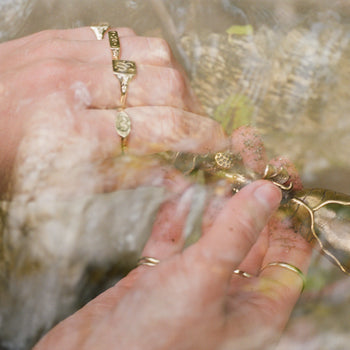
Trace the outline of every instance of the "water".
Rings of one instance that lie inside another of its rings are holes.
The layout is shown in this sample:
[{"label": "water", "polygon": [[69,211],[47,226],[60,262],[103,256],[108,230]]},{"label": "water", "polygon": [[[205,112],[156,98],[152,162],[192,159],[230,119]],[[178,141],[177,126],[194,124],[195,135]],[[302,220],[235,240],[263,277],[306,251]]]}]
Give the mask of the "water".
[{"label": "water", "polygon": [[[258,129],[263,138],[270,157],[285,155],[296,164],[306,187],[322,187],[350,193],[350,124],[347,115],[350,108],[350,23],[350,1],[330,1],[176,0],[150,1],[88,0],[12,1],[0,0],[0,42],[44,29],[75,27],[105,21],[120,26],[131,26],[141,35],[166,37],[190,77],[192,85],[207,114],[225,123],[228,132],[241,124],[249,123]],[[12,203],[2,203],[5,219],[1,239],[3,246],[0,274],[0,326],[13,348],[25,348],[38,334],[82,304],[95,293],[117,280],[119,276],[133,266],[147,237],[156,211],[164,198],[164,191],[157,187],[157,178],[147,187],[129,191],[126,186],[115,193],[115,183],[122,175],[113,161],[103,165],[94,155],[99,143],[74,135],[69,112],[64,120],[52,111],[51,125],[33,125],[33,133],[22,145],[23,162],[18,174],[20,181]],[[348,343],[349,281],[324,259],[315,253],[311,269],[309,285],[296,308],[279,349],[320,349],[345,349]],[[193,213],[203,204],[203,192],[199,190]],[[197,226],[196,215],[192,215],[187,227]],[[88,98],[81,87],[75,86],[81,99]],[[149,165],[146,161],[138,170],[146,174]],[[68,134],[72,144],[61,146]],[[91,130],[85,130],[82,136],[91,135]]]}]

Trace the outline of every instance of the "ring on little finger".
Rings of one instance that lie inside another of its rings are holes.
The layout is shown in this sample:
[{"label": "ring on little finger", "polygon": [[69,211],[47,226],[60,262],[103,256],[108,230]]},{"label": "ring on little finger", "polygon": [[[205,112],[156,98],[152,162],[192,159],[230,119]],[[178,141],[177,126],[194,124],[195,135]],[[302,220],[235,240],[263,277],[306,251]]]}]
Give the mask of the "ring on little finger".
[{"label": "ring on little finger", "polygon": [[137,264],[137,266],[142,266],[140,265],[149,266],[155,266],[159,264],[160,262],[161,261],[157,259],[152,257],[145,256],[138,259]]}]

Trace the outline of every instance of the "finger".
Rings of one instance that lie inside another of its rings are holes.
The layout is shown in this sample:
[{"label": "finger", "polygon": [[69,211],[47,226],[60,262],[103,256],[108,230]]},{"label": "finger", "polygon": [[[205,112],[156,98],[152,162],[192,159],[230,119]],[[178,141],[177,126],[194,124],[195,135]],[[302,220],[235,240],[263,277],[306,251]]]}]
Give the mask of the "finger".
[{"label": "finger", "polygon": [[[6,67],[6,72],[12,68],[17,72],[24,64],[27,68],[30,63],[38,61],[58,61],[62,60],[92,63],[108,67],[109,72],[111,67],[111,53],[109,47],[108,38],[101,40],[84,40],[94,34],[89,27],[68,30],[48,31],[40,32],[27,37],[5,43],[0,46],[1,56],[1,67]],[[199,113],[203,113],[203,109],[195,96],[181,67],[176,61],[169,46],[166,41],[160,38],[149,38],[137,36],[130,28],[117,28],[121,43],[121,59],[135,61],[137,65],[159,66],[171,68],[166,75],[164,71],[159,74],[168,82],[164,85],[158,83],[157,74],[149,73],[156,78],[147,79],[146,84],[150,81],[152,87],[173,87],[174,94],[184,99],[188,110]],[[31,76],[40,77],[46,73],[38,70],[38,72],[31,72]],[[101,80],[99,80],[96,86],[101,86]],[[65,77],[69,76],[70,72],[66,72]],[[85,73],[85,77],[89,77],[89,73]],[[175,102],[175,106],[183,106]],[[93,73],[93,68],[87,68]],[[154,100],[159,97],[156,93]]]},{"label": "finger", "polygon": [[[46,47],[51,50],[54,50],[57,55],[56,57],[60,57],[67,48],[62,46],[64,43],[76,41],[86,41],[87,44],[95,44],[92,42],[99,42],[90,27],[81,27],[81,28],[58,30],[45,30],[17,39],[2,43],[0,46],[1,67],[6,67],[13,59],[15,67],[21,61],[23,65],[25,60],[32,60],[32,55],[36,55],[36,49],[40,51],[43,54],[42,48]],[[135,32],[130,28],[119,27],[114,30],[117,30],[120,37],[127,37],[136,36]],[[81,51],[79,56],[84,55]],[[102,45],[106,46],[106,43]]]},{"label": "finger", "polygon": [[[169,107],[133,107],[125,110],[131,121],[131,131],[127,139],[127,145],[129,153],[138,155],[149,154],[167,151],[175,151],[201,153],[206,153],[211,151],[218,147],[222,148],[227,144],[228,140],[221,126],[210,118],[206,118],[198,115],[175,108]],[[115,129],[115,120],[117,111],[111,110],[88,110],[78,114],[77,123],[80,129],[79,132],[82,133],[91,140],[98,140],[101,144],[100,148],[105,157],[120,154],[121,150],[121,139]]]},{"label": "finger", "polygon": [[265,148],[261,138],[257,130],[249,126],[242,126],[234,131],[232,138],[232,144],[233,152],[237,153],[240,155],[245,166],[259,174],[263,174],[265,167],[267,163],[267,158]]},{"label": "finger", "polygon": [[[14,90],[18,98],[26,98],[34,96],[38,99],[59,91],[65,91],[76,106],[83,108],[87,107],[94,108],[119,108],[121,94],[120,83],[113,73],[111,65],[99,65],[83,64],[71,61],[56,59],[50,59],[36,62],[24,67],[20,70],[14,70],[6,73],[10,80],[5,83],[9,91]],[[187,86],[182,75],[177,70],[170,68],[138,65],[136,76],[129,84],[126,102],[128,106],[141,106],[145,105],[164,106],[171,106],[188,110],[192,109],[192,101],[187,94]],[[18,87],[18,80],[23,83]],[[35,83],[32,82],[35,76]]]},{"label": "finger", "polygon": [[[268,248],[269,238],[269,231],[267,226],[262,231],[258,238],[256,242],[249,251],[244,259],[238,267],[238,270],[243,271],[253,276],[258,276],[262,267],[264,257]],[[237,276],[233,276],[234,278],[233,282],[235,281]]]},{"label": "finger", "polygon": [[260,233],[266,224],[271,215],[278,206],[281,199],[281,192],[277,187],[267,181],[259,180],[245,187],[227,202],[225,206],[216,219],[209,232],[200,239],[198,243],[188,249],[189,253],[190,259],[197,261],[200,267],[211,272],[211,278],[218,277],[222,282],[230,279],[232,272],[241,262],[256,241]]},{"label": "finger", "polygon": [[[258,173],[262,173],[266,163],[267,155],[263,143],[256,130],[249,126],[243,126],[234,131],[231,137],[231,146],[232,152],[236,154],[246,168],[248,168]],[[203,233],[207,232],[213,223],[215,218],[223,207],[228,198],[232,197],[232,190],[230,186],[223,188],[220,183],[216,185],[213,196],[208,203],[203,221]]]},{"label": "finger", "polygon": [[[28,44],[33,43],[38,43],[56,39],[67,40],[87,41],[91,43],[91,41],[98,41],[94,33],[90,27],[80,27],[78,28],[67,29],[61,30],[46,30],[42,31],[20,38],[6,42],[3,44],[4,51],[6,51],[20,48],[25,49]],[[120,36],[136,36],[136,34],[131,28],[123,27],[116,27],[109,30],[117,30]]]},{"label": "finger", "polygon": [[[15,49],[8,49],[1,57],[1,66],[7,69],[15,67],[17,69],[24,65],[40,60],[57,58],[68,59],[73,59],[79,62],[94,63],[104,65],[111,65],[112,56],[109,44],[107,40],[95,41],[80,40],[82,41],[62,39],[54,37],[38,41],[30,41],[23,47],[21,46]],[[171,67],[175,68],[174,58],[169,46],[163,39],[157,38],[149,38],[137,36],[124,36],[120,35],[120,59],[135,61],[138,64]]]},{"label": "finger", "polygon": [[[253,276],[258,274],[262,266],[262,263],[265,256],[268,245],[268,231],[266,227],[265,227],[254,244],[238,267],[238,270],[249,274]],[[217,196],[211,199],[207,207],[203,218],[203,222],[202,229],[204,234],[209,231],[215,220],[218,214],[222,209],[229,198],[230,197]],[[238,276],[233,275],[234,278]]]},{"label": "finger", "polygon": [[[278,314],[274,315],[273,324],[276,329],[283,329],[296,302],[297,301],[303,286],[303,278],[297,272],[273,263],[284,262],[299,269],[305,275],[310,261],[311,252],[311,248],[307,242],[300,236],[284,221],[276,213],[269,222],[267,231],[268,233],[268,242],[265,256],[261,265],[263,268],[258,278],[241,280],[233,284],[232,295],[243,301],[247,301],[247,286],[249,286],[249,294],[253,303],[245,303],[246,307],[245,312],[250,313],[255,313],[255,318],[264,320],[270,314],[271,310],[278,310]],[[242,289],[236,288],[241,282]],[[258,309],[256,305],[260,306]]]},{"label": "finger", "polygon": [[[273,218],[269,224],[272,233],[269,239],[269,245],[263,263],[266,267],[260,274],[259,278],[251,279],[246,279],[243,284],[243,289],[236,290],[234,294],[237,302],[244,302],[245,306],[244,313],[254,315],[254,319],[263,324],[268,324],[273,329],[280,330],[284,328],[288,320],[293,308],[299,297],[303,285],[303,281],[299,274],[279,265],[269,266],[270,263],[283,262],[296,267],[305,274],[309,265],[311,250],[310,246],[299,236],[292,230],[285,225],[281,224],[280,218]],[[271,315],[271,310],[278,310]]]},{"label": "finger", "polygon": [[[93,41],[97,40],[95,35],[93,31],[92,31],[90,27],[80,27],[76,28],[67,29],[59,30],[48,30],[40,32],[37,34],[40,38],[51,37],[69,40],[84,40]],[[114,30],[118,31],[118,34],[122,36],[136,36],[135,32],[132,28],[126,27],[112,27],[107,31]],[[103,40],[107,39],[108,40],[106,33]]]},{"label": "finger", "polygon": [[[305,274],[306,274],[310,261],[311,253],[311,247],[309,243],[294,230],[291,226],[288,218],[284,218],[282,212],[278,212],[271,220],[269,224],[269,242],[265,257],[262,266],[267,266],[271,263],[278,262],[284,262],[297,267]],[[273,287],[274,291],[278,293],[281,291],[286,290],[293,300],[298,297],[302,289],[303,282],[299,275],[291,271],[278,266],[274,267],[270,267],[263,270],[260,275],[261,277],[275,280],[277,277],[282,278],[280,283]]]},{"label": "finger", "polygon": [[[286,226],[287,224],[281,220],[281,213],[277,213],[272,217],[260,236],[257,241],[239,266],[239,270],[246,272],[254,276],[258,276],[262,268],[267,265],[266,259],[271,260],[268,256],[269,251],[275,243],[271,243],[275,240],[273,237],[279,237],[283,242],[283,246],[284,250],[290,243],[290,236],[286,235],[286,230],[288,231],[292,229]],[[279,259],[283,259],[283,250],[280,255],[275,258]]]},{"label": "finger", "polygon": [[[89,41],[91,36],[93,39],[96,39],[95,33],[94,33],[91,28],[92,27],[80,27],[82,28],[78,28],[72,29],[72,32],[74,33],[70,33],[68,28],[68,30],[62,35],[71,35],[76,36],[81,35],[82,39],[80,40],[87,40],[87,36],[89,36]],[[129,27],[116,27],[110,26],[103,36],[103,40],[108,40],[108,35],[106,34],[110,31],[117,31],[119,36],[137,36],[136,32],[131,28]],[[92,31],[93,33],[93,37],[91,35]]]},{"label": "finger", "polygon": [[[253,275],[257,276],[263,266],[264,259],[267,251],[269,247],[269,242],[271,237],[276,237],[283,234],[286,229],[286,225],[278,221],[278,217],[282,219],[282,215],[275,215],[268,224],[260,236],[258,240],[247,255],[243,262],[240,264],[239,269],[243,271],[247,272]],[[287,159],[282,157],[278,157],[269,161],[269,164],[275,165],[277,168],[284,167],[288,172],[290,176],[290,180],[293,184],[293,189],[297,190],[302,188],[301,180],[297,172],[295,166]]]},{"label": "finger", "polygon": [[191,205],[193,193],[193,188],[189,188],[181,195],[176,195],[165,203],[164,203],[160,209],[154,224],[152,233],[143,251],[142,256],[152,257],[162,261],[180,252],[183,247],[185,239],[185,227],[186,221]]},{"label": "finger", "polygon": [[[148,61],[150,57],[159,63],[159,65],[174,66],[179,67],[173,55],[171,48],[165,40],[161,38],[154,38],[138,36],[136,34],[131,28],[121,27],[113,28],[112,26],[108,31],[117,31],[118,35],[121,39],[121,58],[125,57],[125,59],[134,60],[140,57]],[[72,41],[78,41],[88,40],[91,45],[91,40],[96,41],[95,35],[90,27],[82,27],[80,28],[52,31],[44,31],[37,34],[42,40],[54,38]],[[106,31],[106,33],[103,40],[99,43],[105,47],[108,42],[108,36]],[[141,54],[146,53],[146,58]],[[158,63],[153,62],[153,64],[158,65]],[[123,44],[127,45],[125,48]],[[136,53],[137,50],[141,52]]]},{"label": "finger", "polygon": [[228,200],[232,197],[232,193],[231,189],[228,189],[229,193],[227,193],[225,187],[222,192],[216,193],[215,189],[214,195],[209,199],[206,207],[204,213],[202,221],[202,234],[204,235],[211,231],[210,230],[220,212],[222,211],[226,204]]}]

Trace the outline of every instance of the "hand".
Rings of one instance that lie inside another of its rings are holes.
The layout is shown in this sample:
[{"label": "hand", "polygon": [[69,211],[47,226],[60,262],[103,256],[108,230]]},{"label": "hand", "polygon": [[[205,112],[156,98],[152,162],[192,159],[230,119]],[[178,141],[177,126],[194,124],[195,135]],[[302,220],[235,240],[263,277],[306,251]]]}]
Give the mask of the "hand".
[{"label": "hand", "polygon": [[[155,223],[152,235],[144,250],[143,255],[157,257],[162,262],[154,267],[140,266],[116,285],[95,299],[74,315],[57,326],[34,349],[92,349],[99,348],[114,349],[202,349],[269,349],[279,338],[302,288],[302,279],[294,272],[278,267],[262,268],[272,262],[282,261],[296,266],[306,273],[310,256],[310,246],[299,236],[276,214],[271,217],[281,198],[279,190],[267,181],[258,181],[246,187],[233,197],[217,196],[210,200],[203,223],[203,237],[196,243],[183,251],[183,231],[191,196],[191,189],[163,206]],[[233,146],[236,151],[240,151],[245,164],[257,172],[261,171],[267,159],[260,140],[251,128],[241,128],[235,132]],[[252,278],[245,278],[231,273],[238,268],[251,274]],[[293,167],[284,160],[278,159],[273,163],[287,166],[291,172]],[[247,152],[248,139],[252,148],[260,152]],[[296,174],[292,173],[292,178],[297,182]]]},{"label": "hand", "polygon": [[[116,111],[120,103],[120,83],[112,72],[111,55],[107,38],[98,42],[89,27],[69,30],[45,31],[0,45],[0,146],[2,150],[0,157],[0,194],[11,183],[13,191],[22,193],[54,190],[57,186],[64,193],[87,193],[93,191],[116,189],[107,185],[116,181],[105,177],[106,163],[114,169],[112,160],[120,153],[120,139],[115,130],[114,123]],[[130,154],[142,155],[166,150],[206,152],[216,145],[225,142],[226,138],[220,126],[210,119],[198,115],[201,109],[190,88],[186,78],[173,57],[169,47],[163,39],[139,37],[129,28],[117,28],[120,37],[121,59],[135,60],[138,73],[129,85],[126,111],[131,118],[132,130],[127,142]],[[70,180],[67,184],[67,175]]]},{"label": "hand", "polygon": [[[289,259],[290,263],[297,263],[305,271],[309,252],[302,243],[296,244],[286,256],[282,241],[279,246],[265,247],[263,254],[255,252],[260,240],[259,234],[278,205],[281,198],[279,190],[267,181],[259,181],[246,187],[236,195],[227,201],[212,226],[199,241],[181,253],[183,238],[181,234],[182,205],[172,203],[163,209],[163,218],[158,221],[144,254],[158,257],[161,261],[156,267],[140,266],[116,285],[94,300],[74,315],[54,328],[34,349],[49,349],[153,349],[243,349],[259,349],[268,348],[280,334],[301,291],[302,283],[298,275],[278,267],[266,269],[259,274],[261,254],[265,263]],[[232,274],[233,270],[246,263],[255,269],[256,278],[246,279]]]}]

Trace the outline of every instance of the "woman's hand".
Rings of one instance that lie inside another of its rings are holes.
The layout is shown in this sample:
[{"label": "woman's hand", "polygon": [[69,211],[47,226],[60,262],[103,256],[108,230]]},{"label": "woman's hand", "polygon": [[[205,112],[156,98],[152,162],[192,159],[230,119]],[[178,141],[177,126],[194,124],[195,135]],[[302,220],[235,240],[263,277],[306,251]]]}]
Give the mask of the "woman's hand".
[{"label": "woman's hand", "polygon": [[[59,187],[69,193],[76,191],[85,193],[107,187],[101,164],[120,154],[120,138],[117,134],[114,126],[117,109],[120,105],[120,84],[112,69],[112,58],[107,35],[100,41],[96,39],[91,29],[87,27],[68,30],[46,31],[0,45],[0,166],[1,192],[12,182],[12,191],[22,192]],[[128,153],[142,155],[167,150],[201,152],[210,151],[213,147],[225,144],[226,138],[220,126],[210,119],[199,115],[201,109],[189,86],[188,81],[176,62],[167,43],[163,39],[139,37],[129,28],[117,28],[120,37],[121,59],[136,61],[137,74],[129,84],[126,106],[132,125],[128,141]],[[71,180],[67,185],[67,175]],[[15,176],[11,177],[15,168]]]},{"label": "woman's hand", "polygon": [[[167,182],[174,186],[173,199],[164,204],[144,253],[160,259],[161,263],[153,268],[139,267],[118,284],[53,330],[38,346],[50,348],[138,348],[140,344],[152,348],[208,349],[229,347],[257,333],[259,349],[263,341],[269,344],[279,335],[300,292],[301,282],[296,274],[277,267],[272,267],[260,272],[261,268],[272,261],[286,261],[305,271],[308,263],[309,249],[305,242],[274,218],[266,222],[280,201],[279,191],[269,183],[258,182],[244,189],[233,198],[217,195],[209,203],[203,224],[204,235],[198,242],[183,252],[183,228],[190,204],[191,187],[172,169],[165,175],[154,159],[140,163],[131,162],[129,157],[116,158],[120,153],[120,139],[114,128],[115,110],[120,106],[120,86],[112,70],[108,40],[97,41],[89,27],[64,31],[47,31],[0,45],[0,147],[1,188],[7,187],[11,178],[13,191],[33,195],[55,190],[55,198],[61,195],[116,190],[120,186],[132,187],[143,183],[161,185]],[[128,29],[120,28],[121,59],[135,60],[139,74],[129,84],[126,110],[131,119],[132,129],[128,141],[129,154],[144,155],[168,150],[198,153],[210,152],[228,146],[228,141],[219,125],[210,119],[198,115],[200,108],[163,40],[138,37]],[[239,149],[246,164],[260,173],[266,161],[263,155],[257,156],[258,146],[249,131],[239,130],[232,139],[232,147]],[[247,279],[231,274],[237,267],[257,277]],[[250,148],[240,138],[240,131],[249,142]],[[150,175],[153,169],[158,176]]]},{"label": "woman's hand", "polygon": [[[287,241],[279,240],[278,235],[292,235],[284,228],[269,238],[272,244],[266,244],[266,234],[260,235],[272,214],[278,206],[281,198],[279,189],[267,181],[258,181],[246,187],[226,202],[213,223],[198,242],[183,251],[183,240],[182,231],[187,204],[184,200],[170,202],[164,206],[143,255],[157,257],[161,262],[154,267],[140,266],[113,287],[88,304],[81,310],[49,332],[35,349],[144,349],[182,349],[268,349],[279,337],[302,288],[302,279],[295,273],[277,266],[268,268],[260,272],[261,268],[270,262],[285,261],[306,271],[310,250],[304,241],[294,239],[294,244],[286,248]],[[246,278],[233,274],[233,270],[246,266],[253,277]]]},{"label": "woman's hand", "polygon": [[[271,345],[277,342],[302,289],[302,279],[294,272],[278,266],[262,269],[272,262],[284,262],[295,266],[305,273],[308,267],[311,247],[289,225],[288,220],[281,217],[275,210],[279,204],[281,195],[277,187],[266,181],[258,181],[246,187],[232,197],[219,187],[208,203],[202,224],[203,236],[198,242],[183,250],[185,221],[191,204],[192,189],[184,186],[182,195],[178,194],[162,206],[143,254],[161,260],[155,267],[139,266],[121,281],[47,334],[35,349],[93,349],[98,348],[115,349],[209,349],[271,349]],[[258,173],[262,172],[267,160],[261,140],[252,128],[242,127],[234,132],[232,149],[240,155],[245,166]],[[296,189],[300,187],[300,181],[292,165],[281,158],[272,161],[275,165],[286,166]],[[237,269],[247,272],[252,277],[248,278],[232,272]]]}]

